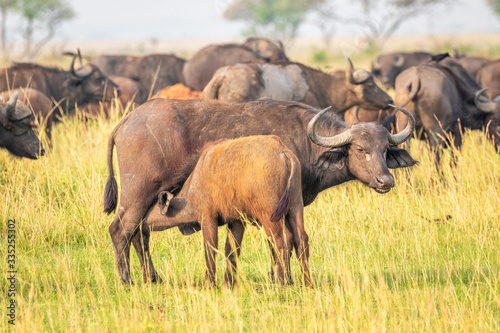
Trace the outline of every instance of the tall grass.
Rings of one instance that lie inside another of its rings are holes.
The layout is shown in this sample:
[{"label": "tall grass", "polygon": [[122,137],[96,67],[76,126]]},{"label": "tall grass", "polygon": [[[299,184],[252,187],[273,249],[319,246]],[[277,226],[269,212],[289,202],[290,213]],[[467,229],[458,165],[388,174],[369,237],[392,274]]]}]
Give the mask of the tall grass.
[{"label": "tall grass", "polygon": [[[15,217],[17,237],[17,317],[15,330],[22,332],[66,331],[71,332],[228,331],[356,331],[479,331],[500,331],[500,158],[482,132],[466,132],[462,151],[457,152],[457,165],[452,164],[448,153],[444,153],[442,173],[437,172],[425,144],[413,140],[411,153],[421,163],[409,171],[395,170],[396,186],[389,194],[380,195],[356,182],[349,183],[324,191],[305,211],[306,227],[311,239],[311,267],[316,288],[301,287],[298,263],[292,260],[294,285],[281,288],[269,281],[270,256],[263,232],[251,226],[244,238],[238,285],[233,291],[222,288],[211,290],[202,288],[205,267],[201,233],[186,237],[177,230],[154,233],[151,237],[153,260],[164,281],[161,285],[142,284],[139,264],[132,249],[132,274],[135,284],[131,286],[121,285],[116,271],[112,244],[107,229],[113,218],[102,213],[102,195],[107,176],[106,145],[109,134],[120,118],[115,111],[109,121],[100,116],[84,123],[77,118],[66,118],[54,128],[52,148],[38,161],[14,158],[5,151],[0,151],[0,255],[4,277],[7,271],[7,220]],[[218,281],[222,281],[224,263],[220,254],[218,260]],[[0,326],[2,332],[12,328],[3,315]],[[9,298],[2,292],[0,302],[5,313]],[[0,283],[3,291],[8,287],[5,277]],[[221,236],[225,235],[225,228],[220,228]]]}]

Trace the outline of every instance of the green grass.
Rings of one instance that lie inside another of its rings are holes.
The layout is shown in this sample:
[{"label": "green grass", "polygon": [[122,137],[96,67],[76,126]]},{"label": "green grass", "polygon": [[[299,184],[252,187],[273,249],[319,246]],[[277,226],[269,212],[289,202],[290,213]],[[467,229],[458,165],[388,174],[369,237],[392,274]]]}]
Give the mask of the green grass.
[{"label": "green grass", "polygon": [[[481,132],[466,133],[456,166],[451,166],[449,153],[444,153],[442,177],[436,171],[425,144],[413,140],[411,153],[421,163],[409,172],[395,170],[396,186],[389,194],[380,195],[355,181],[324,191],[312,205],[305,209],[305,225],[311,241],[311,268],[316,287],[301,287],[298,263],[294,257],[291,263],[295,285],[282,288],[269,281],[270,256],[263,232],[254,227],[249,228],[244,238],[238,287],[233,290],[221,288],[210,290],[202,288],[205,267],[201,233],[186,237],[176,230],[154,233],[151,238],[153,260],[164,281],[161,285],[143,284],[138,259],[132,249],[132,275],[136,285],[121,285],[116,271],[112,244],[107,229],[113,218],[102,213],[103,188],[107,177],[106,146],[109,134],[119,120],[115,114],[111,120],[97,119],[84,123],[75,118],[66,119],[55,127],[52,148],[38,161],[14,158],[5,151],[0,151],[0,253],[2,272],[6,277],[7,242],[7,219],[16,218],[17,292],[17,317],[15,329],[21,332],[65,331],[70,332],[236,331],[346,331],[350,332],[381,331],[487,332],[500,330],[500,157]],[[220,254],[218,260],[218,280],[221,285],[224,263]],[[5,315],[1,317],[0,332],[11,328]],[[5,314],[9,298],[2,292],[0,303]],[[7,290],[6,278],[0,280],[1,290]],[[221,239],[225,239],[225,228],[220,228]]]}]

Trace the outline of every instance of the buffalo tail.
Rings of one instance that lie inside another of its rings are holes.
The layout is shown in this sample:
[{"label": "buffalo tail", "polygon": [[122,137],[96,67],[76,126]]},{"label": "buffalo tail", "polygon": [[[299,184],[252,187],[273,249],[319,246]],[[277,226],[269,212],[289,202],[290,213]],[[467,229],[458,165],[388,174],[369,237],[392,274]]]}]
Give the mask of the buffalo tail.
[{"label": "buffalo tail", "polygon": [[290,157],[288,152],[284,152],[289,161],[291,165],[289,178],[288,179],[286,188],[275,209],[270,218],[270,222],[277,222],[281,220],[285,216],[289,209],[290,202],[291,186],[291,181],[293,176],[295,172],[295,166],[294,159]]}]

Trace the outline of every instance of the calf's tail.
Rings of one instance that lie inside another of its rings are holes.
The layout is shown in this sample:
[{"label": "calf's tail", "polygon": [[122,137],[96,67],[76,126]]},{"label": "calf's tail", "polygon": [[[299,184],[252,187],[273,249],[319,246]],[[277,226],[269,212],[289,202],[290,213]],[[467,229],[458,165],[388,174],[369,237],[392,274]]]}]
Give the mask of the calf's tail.
[{"label": "calf's tail", "polygon": [[290,170],[290,174],[288,179],[286,188],[276,207],[274,211],[271,215],[270,220],[272,222],[277,222],[281,220],[285,216],[289,209],[290,202],[291,184],[292,178],[294,175],[296,166],[292,157],[289,152],[284,152],[284,153],[288,159],[290,166],[291,164]]}]

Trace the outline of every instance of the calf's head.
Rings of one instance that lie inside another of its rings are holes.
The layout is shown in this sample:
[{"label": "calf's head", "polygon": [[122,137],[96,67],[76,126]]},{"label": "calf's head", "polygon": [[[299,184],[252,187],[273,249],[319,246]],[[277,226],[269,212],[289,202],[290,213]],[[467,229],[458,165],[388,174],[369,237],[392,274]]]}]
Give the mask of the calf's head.
[{"label": "calf's head", "polygon": [[11,154],[21,157],[25,157],[36,160],[39,156],[43,156],[45,151],[33,129],[35,126],[35,118],[30,108],[25,104],[17,100],[19,92],[15,91],[7,103],[0,105],[0,147],[6,148]]},{"label": "calf's head", "polygon": [[412,166],[417,163],[407,151],[396,147],[408,139],[412,134],[415,122],[413,116],[405,109],[393,106],[404,113],[410,118],[407,127],[401,132],[397,134],[391,134],[381,125],[377,123],[357,123],[343,132],[332,137],[323,137],[316,134],[315,129],[316,122],[328,109],[323,110],[312,118],[308,125],[308,137],[317,145],[331,149],[320,156],[313,166],[319,168],[332,170],[346,168],[357,179],[379,193],[387,193],[394,185],[394,179],[388,168],[399,168]]},{"label": "calf's head", "polygon": [[352,63],[349,58],[346,58],[347,64],[346,75],[347,85],[350,91],[354,96],[355,103],[363,108],[374,109],[386,109],[390,107],[389,104],[393,103],[393,99],[375,83],[373,75],[369,72],[363,69],[355,70]]}]

